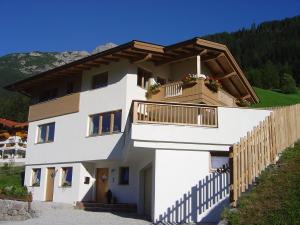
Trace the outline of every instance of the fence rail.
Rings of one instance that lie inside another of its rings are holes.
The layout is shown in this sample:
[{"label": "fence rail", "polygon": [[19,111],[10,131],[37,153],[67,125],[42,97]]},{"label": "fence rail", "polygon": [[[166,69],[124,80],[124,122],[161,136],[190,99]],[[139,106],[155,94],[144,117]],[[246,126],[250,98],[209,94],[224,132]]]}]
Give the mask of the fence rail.
[{"label": "fence rail", "polygon": [[247,190],[255,181],[255,180],[268,165],[276,163],[279,154],[288,147],[293,145],[300,137],[300,118],[296,116],[300,111],[300,104],[291,106],[274,108],[268,108],[273,111],[269,116],[251,131],[237,143],[233,145],[230,149],[230,200],[233,207],[237,206],[237,201],[241,194]]},{"label": "fence rail", "polygon": [[147,123],[183,125],[198,126],[217,127],[218,123],[217,111],[217,107],[204,106],[193,104],[184,104],[178,103],[160,102],[138,101],[134,101],[133,106],[134,106],[133,115],[133,123]]}]

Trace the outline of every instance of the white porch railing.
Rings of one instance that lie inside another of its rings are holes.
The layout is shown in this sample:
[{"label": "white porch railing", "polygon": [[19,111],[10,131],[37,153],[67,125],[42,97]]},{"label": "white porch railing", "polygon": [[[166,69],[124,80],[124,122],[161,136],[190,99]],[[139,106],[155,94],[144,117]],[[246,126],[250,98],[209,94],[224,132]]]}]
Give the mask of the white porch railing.
[{"label": "white porch railing", "polygon": [[165,86],[165,97],[171,97],[178,96],[182,95],[182,82],[177,82],[173,83],[167,84]]}]

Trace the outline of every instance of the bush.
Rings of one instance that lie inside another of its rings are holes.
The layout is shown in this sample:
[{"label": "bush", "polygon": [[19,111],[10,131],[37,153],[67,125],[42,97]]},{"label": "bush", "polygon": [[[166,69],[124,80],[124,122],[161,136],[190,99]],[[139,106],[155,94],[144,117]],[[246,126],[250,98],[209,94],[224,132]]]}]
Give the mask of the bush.
[{"label": "bush", "polygon": [[0,188],[0,194],[11,197],[23,197],[27,195],[28,193],[28,191],[26,187],[16,186],[7,186]]},{"label": "bush", "polygon": [[291,74],[284,73],[281,81],[282,82],[281,86],[282,92],[288,94],[295,93],[297,92],[297,88],[296,83],[294,79]]}]

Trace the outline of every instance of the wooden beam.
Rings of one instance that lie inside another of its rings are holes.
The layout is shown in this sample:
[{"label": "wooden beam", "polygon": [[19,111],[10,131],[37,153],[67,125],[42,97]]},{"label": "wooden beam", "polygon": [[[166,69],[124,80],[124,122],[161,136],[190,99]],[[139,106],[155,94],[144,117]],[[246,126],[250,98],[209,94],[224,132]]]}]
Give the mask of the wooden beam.
[{"label": "wooden beam", "polygon": [[[93,61],[98,63],[101,64],[109,65],[110,62],[101,60],[101,59],[97,60],[95,60]],[[88,64],[87,62],[86,64]]]},{"label": "wooden beam", "polygon": [[232,76],[236,75],[238,74],[234,71],[235,72],[232,72],[223,76],[219,78],[218,79],[218,80],[222,80],[227,79]]},{"label": "wooden beam", "polygon": [[239,89],[236,85],[231,79],[231,76],[229,79],[232,85],[236,90],[239,95],[241,96],[241,93]]},{"label": "wooden beam", "polygon": [[207,54],[208,50],[207,52],[207,49],[204,49],[200,50],[201,51],[197,54],[201,56],[203,56],[201,55]]},{"label": "wooden beam", "polygon": [[179,54],[188,54],[191,52],[189,51],[185,51],[181,49],[179,50],[180,49],[175,49],[171,51]]},{"label": "wooden beam", "polygon": [[91,69],[91,67],[90,66],[86,66],[82,64],[74,66],[77,68],[87,69]]},{"label": "wooden beam", "polygon": [[142,58],[140,58],[136,60],[131,61],[131,63],[135,63],[133,64],[139,63],[152,59],[152,54],[150,53],[148,54]]},{"label": "wooden beam", "polygon": [[214,56],[207,59],[204,59],[203,62],[208,62],[217,60],[219,57],[225,56],[225,54],[224,53],[220,53],[218,54],[216,55],[218,56]]},{"label": "wooden beam", "polygon": [[105,60],[110,60],[108,61],[118,62],[120,59],[116,57],[111,56],[107,56],[105,57],[101,57]]},{"label": "wooden beam", "polygon": [[195,54],[194,52],[191,53],[183,55],[180,55],[171,59],[159,62],[160,63],[156,63],[157,67],[158,66],[168,63],[180,60],[186,58],[188,58],[196,55]]},{"label": "wooden beam", "polygon": [[249,94],[246,95],[242,97],[243,100],[248,98],[252,98],[253,97]]}]

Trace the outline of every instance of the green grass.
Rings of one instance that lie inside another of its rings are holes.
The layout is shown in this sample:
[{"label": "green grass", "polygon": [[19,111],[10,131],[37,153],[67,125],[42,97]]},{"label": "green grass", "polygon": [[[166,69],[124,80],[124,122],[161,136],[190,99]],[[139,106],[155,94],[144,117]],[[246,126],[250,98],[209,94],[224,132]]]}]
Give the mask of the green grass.
[{"label": "green grass", "polygon": [[24,167],[12,167],[6,168],[2,166],[0,168],[0,188],[2,188],[8,186],[17,186],[21,187],[22,185],[22,181],[21,172],[24,171]]},{"label": "green grass", "polygon": [[300,103],[300,90],[298,90],[298,93],[294,94],[285,94],[269,90],[267,90],[259,88],[254,88],[256,92],[260,99],[260,103],[252,106],[256,108],[261,107],[281,106],[282,106],[295,104]]},{"label": "green grass", "polygon": [[223,217],[228,219],[230,225],[295,225],[300,224],[300,144],[298,143],[294,148],[290,148],[285,151],[276,165],[265,170],[259,178],[256,186],[251,191],[244,194],[241,197],[236,211],[229,211],[228,209],[223,212]]}]

